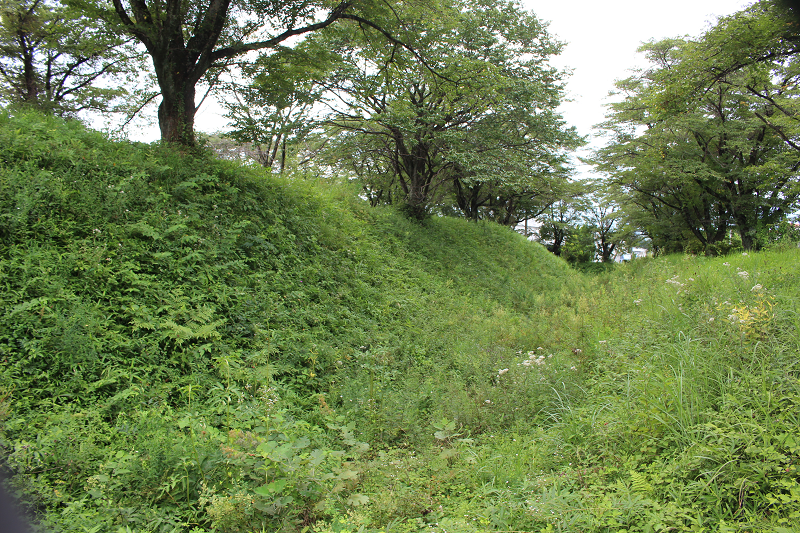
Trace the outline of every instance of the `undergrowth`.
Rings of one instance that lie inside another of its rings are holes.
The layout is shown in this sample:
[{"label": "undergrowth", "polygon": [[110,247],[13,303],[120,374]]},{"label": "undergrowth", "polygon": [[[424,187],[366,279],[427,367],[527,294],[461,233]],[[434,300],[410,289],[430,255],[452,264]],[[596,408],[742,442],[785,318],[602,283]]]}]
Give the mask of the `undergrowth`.
[{"label": "undergrowth", "polygon": [[77,124],[33,115],[0,116],[0,461],[36,525],[51,531],[386,532],[447,531],[794,531],[800,520],[800,427],[798,250],[793,248],[724,258],[671,257],[641,260],[593,273],[578,273],[537,245],[497,225],[441,217],[414,223],[391,209],[369,209],[348,186],[306,176],[279,178],[203,154],[181,154],[161,146],[115,143]]}]

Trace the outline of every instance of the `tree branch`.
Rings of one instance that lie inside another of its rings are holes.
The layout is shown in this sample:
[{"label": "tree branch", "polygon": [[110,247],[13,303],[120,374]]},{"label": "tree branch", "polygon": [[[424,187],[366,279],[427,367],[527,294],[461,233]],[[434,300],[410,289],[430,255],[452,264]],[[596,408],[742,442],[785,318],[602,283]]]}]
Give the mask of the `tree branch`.
[{"label": "tree branch", "polygon": [[289,38],[322,29],[330,25],[337,20],[343,17],[345,11],[351,7],[351,2],[344,1],[331,11],[325,20],[299,28],[287,30],[280,34],[268,40],[249,43],[243,43],[239,45],[226,47],[210,53],[209,58],[212,65],[221,60],[232,58],[247,52],[269,48],[273,47]]}]

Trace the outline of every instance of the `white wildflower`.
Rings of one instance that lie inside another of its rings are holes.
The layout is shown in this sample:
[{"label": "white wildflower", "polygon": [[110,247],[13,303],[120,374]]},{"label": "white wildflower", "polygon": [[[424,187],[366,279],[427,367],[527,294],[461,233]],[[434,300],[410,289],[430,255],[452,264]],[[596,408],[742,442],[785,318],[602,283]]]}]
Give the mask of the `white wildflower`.
[{"label": "white wildflower", "polygon": [[727,262],[724,262],[723,265],[725,266],[729,266],[731,265]]},{"label": "white wildflower", "polygon": [[676,275],[666,281],[666,283],[669,283],[677,286],[682,287],[685,285],[678,280],[678,275]]},{"label": "white wildflower", "polygon": [[760,284],[757,284],[752,287],[751,291],[761,291],[763,288],[764,287]]},{"label": "white wildflower", "polygon": [[500,369],[498,372],[498,376],[500,376],[508,372],[510,370],[507,368],[503,368],[505,369]]},{"label": "white wildflower", "polygon": [[747,279],[749,276],[748,272],[746,271],[741,271],[737,273],[742,279]]}]

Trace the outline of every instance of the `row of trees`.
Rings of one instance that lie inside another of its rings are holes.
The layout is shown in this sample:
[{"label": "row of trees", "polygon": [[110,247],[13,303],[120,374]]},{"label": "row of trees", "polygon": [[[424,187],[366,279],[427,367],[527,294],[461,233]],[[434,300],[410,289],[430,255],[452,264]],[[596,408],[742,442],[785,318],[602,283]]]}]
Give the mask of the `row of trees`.
[{"label": "row of trees", "polygon": [[22,104],[60,115],[73,115],[86,110],[105,112],[130,110],[130,93],[122,87],[144,69],[143,56],[125,36],[108,30],[102,22],[89,16],[80,8],[47,0],[0,0],[0,98],[7,103]]},{"label": "row of trees", "polygon": [[[332,3],[326,0],[245,1],[113,0],[111,6],[92,0],[70,0],[66,7],[49,0],[3,0],[5,97],[70,115],[83,108],[101,74],[141,75],[141,66],[123,59],[148,56],[161,101],[157,112],[163,141],[195,145],[194,122],[199,86],[222,92],[234,128],[231,136],[249,150],[249,155],[266,166],[285,168],[288,158],[300,158],[326,171],[359,177],[365,194],[373,204],[400,203],[412,217],[421,218],[432,212],[456,212],[471,219],[487,218],[509,225],[538,214],[564,194],[569,182],[567,152],[582,142],[573,129],[566,126],[556,110],[562,98],[564,73],[549,66],[548,59],[562,49],[538,19],[513,1],[459,0],[452,2],[424,2],[357,0]],[[78,77],[69,65],[62,77],[71,79],[76,89],[57,98],[37,91],[20,92],[19,86],[51,85],[50,56],[58,53],[68,62],[92,66],[91,79]],[[61,33],[55,28],[70,27],[77,31],[82,26],[98,29],[98,35],[126,35],[128,40],[103,42],[93,34]],[[50,25],[46,14],[54,8],[62,14]],[[104,89],[107,102],[121,91]],[[142,103],[148,95],[144,90],[139,98],[125,101]],[[66,45],[75,41],[86,46],[73,50]]]},{"label": "row of trees", "polygon": [[231,88],[239,97],[228,103],[234,138],[250,147],[264,165],[285,168],[288,140],[293,147],[295,164],[313,165],[317,171],[358,178],[364,196],[373,205],[400,204],[411,217],[422,218],[430,213],[457,214],[474,220],[486,218],[510,225],[540,213],[564,194],[570,183],[566,152],[582,142],[573,129],[566,126],[556,110],[562,98],[564,73],[548,66],[548,58],[562,49],[548,34],[543,23],[513,2],[464,1],[406,11],[404,17],[378,25],[339,25],[309,38],[295,48],[264,56],[248,68],[255,82],[243,91]]},{"label": "row of trees", "polygon": [[763,1],[720,21],[698,39],[670,39],[647,43],[642,48],[652,66],[616,84],[623,99],[612,106],[604,127],[611,135],[611,142],[597,153],[594,161],[608,177],[609,189],[623,210],[626,220],[650,238],[655,248],[674,252],[692,245],[710,254],[724,249],[735,231],[745,250],[757,248],[764,242],[767,234],[797,209],[800,196],[800,108],[797,104],[800,78],[800,35],[797,20],[777,2]]},{"label": "row of trees", "polygon": [[607,179],[601,187],[573,182],[567,154],[583,142],[558,114],[565,74],[547,63],[563,46],[548,34],[546,26],[514,0],[403,1],[399,0],[111,0],[2,0],[0,42],[0,94],[5,101],[70,116],[87,109],[133,113],[160,95],[158,117],[163,142],[195,145],[194,119],[200,88],[223,95],[231,122],[227,155],[248,157],[275,170],[312,165],[317,172],[359,180],[363,194],[373,205],[399,204],[416,219],[434,213],[492,220],[512,226],[537,217],[540,237],[556,254],[581,232],[594,234],[599,259],[608,260],[615,250],[646,236],[655,248],[670,251],[695,246],[711,254],[736,231],[745,250],[759,247],[763,234],[798,207],[800,150],[798,107],[798,23],[776,0],[765,0],[721,21],[698,39],[669,39],[643,45],[652,66],[617,84],[622,100],[612,106],[604,127],[611,140],[591,161]]}]

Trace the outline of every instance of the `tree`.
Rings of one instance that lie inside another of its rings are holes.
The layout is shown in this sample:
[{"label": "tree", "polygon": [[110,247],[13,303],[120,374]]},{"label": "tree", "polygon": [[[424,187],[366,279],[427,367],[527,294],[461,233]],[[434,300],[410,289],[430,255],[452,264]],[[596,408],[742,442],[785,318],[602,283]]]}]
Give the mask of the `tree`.
[{"label": "tree", "polygon": [[86,10],[131,36],[144,46],[152,62],[162,99],[157,112],[162,140],[190,146],[195,144],[194,127],[197,86],[202,81],[212,87],[224,72],[236,66],[235,60],[255,51],[271,50],[298,37],[326,28],[338,21],[349,20],[365,26],[380,28],[378,21],[384,16],[394,16],[393,3],[374,0],[344,0],[337,2],[326,0],[239,0],[111,0],[114,10],[109,12],[99,0],[69,0],[81,5]]},{"label": "tree", "polygon": [[596,188],[587,198],[587,207],[583,217],[586,226],[591,229],[598,259],[604,263],[608,263],[614,259],[614,255],[627,245],[629,246],[638,240],[634,232],[626,223],[623,213],[612,192]]},{"label": "tree", "polygon": [[595,228],[587,224],[580,224],[571,230],[562,246],[560,256],[572,265],[590,263],[594,261],[597,255],[597,249],[595,239]]},{"label": "tree", "polygon": [[[652,68],[617,85],[625,94],[624,101],[612,105],[610,120],[602,126],[614,133],[613,141],[598,153],[599,166],[627,196],[629,206],[639,206],[653,214],[669,212],[672,222],[677,216],[709,253],[726,235],[731,225],[739,232],[744,248],[748,250],[758,246],[756,235],[760,229],[776,224],[795,206],[800,193],[797,180],[800,155],[776,128],[762,120],[770,111],[766,102],[747,88],[753,78],[774,89],[776,73],[784,69],[783,65],[763,58],[720,77],[708,75],[726,49],[714,45],[718,36],[713,29],[696,42],[672,39],[642,46],[653,64]],[[745,12],[754,25],[765,16],[762,11]]]},{"label": "tree", "polygon": [[[456,205],[467,218],[491,218],[510,225],[517,220],[520,206],[530,207],[532,199],[547,193],[546,205],[554,199],[552,194],[567,177],[565,150],[581,142],[572,128],[567,128],[556,109],[562,97],[561,73],[547,65],[548,58],[560,50],[560,44],[550,38],[543,23],[512,1],[488,3],[476,0],[461,0],[440,5],[436,19],[417,19],[404,25],[404,35],[415,35],[412,48],[426,50],[426,65],[417,61],[402,49],[353,34],[339,34],[335,39],[349,47],[357,41],[357,53],[346,55],[335,85],[335,111],[329,120],[339,162],[348,163],[351,169],[388,168],[401,194],[404,209],[413,217],[423,218],[433,205]],[[361,139],[366,149],[352,139]]]},{"label": "tree", "polygon": [[591,262],[597,258],[603,262],[610,262],[618,251],[624,247],[631,247],[640,240],[633,228],[629,225],[613,193],[604,189],[599,183],[585,182],[571,183],[567,193],[537,216],[539,226],[535,234],[537,240],[555,254],[573,263]]},{"label": "tree", "polygon": [[267,168],[278,166],[282,173],[287,164],[287,153],[313,131],[317,122],[314,117],[315,107],[321,100],[331,59],[326,51],[300,45],[294,49],[282,48],[271,54],[265,54],[242,69],[244,74],[252,78],[250,85],[232,83],[226,86],[229,99],[223,104],[228,110],[227,116],[231,121],[232,130],[227,136],[240,142],[251,157]]},{"label": "tree", "polygon": [[[536,232],[536,240],[541,243],[556,256],[562,256],[566,244],[569,238],[578,232],[578,228],[583,225],[583,215],[588,208],[587,199],[583,196],[584,190],[578,190],[573,193],[572,197],[566,196],[554,202],[546,209],[540,215],[537,219],[539,226]],[[573,184],[577,187],[584,188],[582,184]]]},{"label": "tree", "polygon": [[[108,111],[114,109],[114,105],[126,92],[120,88],[122,77],[136,71],[138,53],[125,40],[105,31],[101,24],[73,7],[48,0],[3,0],[0,4],[0,97],[7,102],[36,108],[45,112],[73,116],[83,110]],[[108,78],[115,78],[113,84]]]}]

